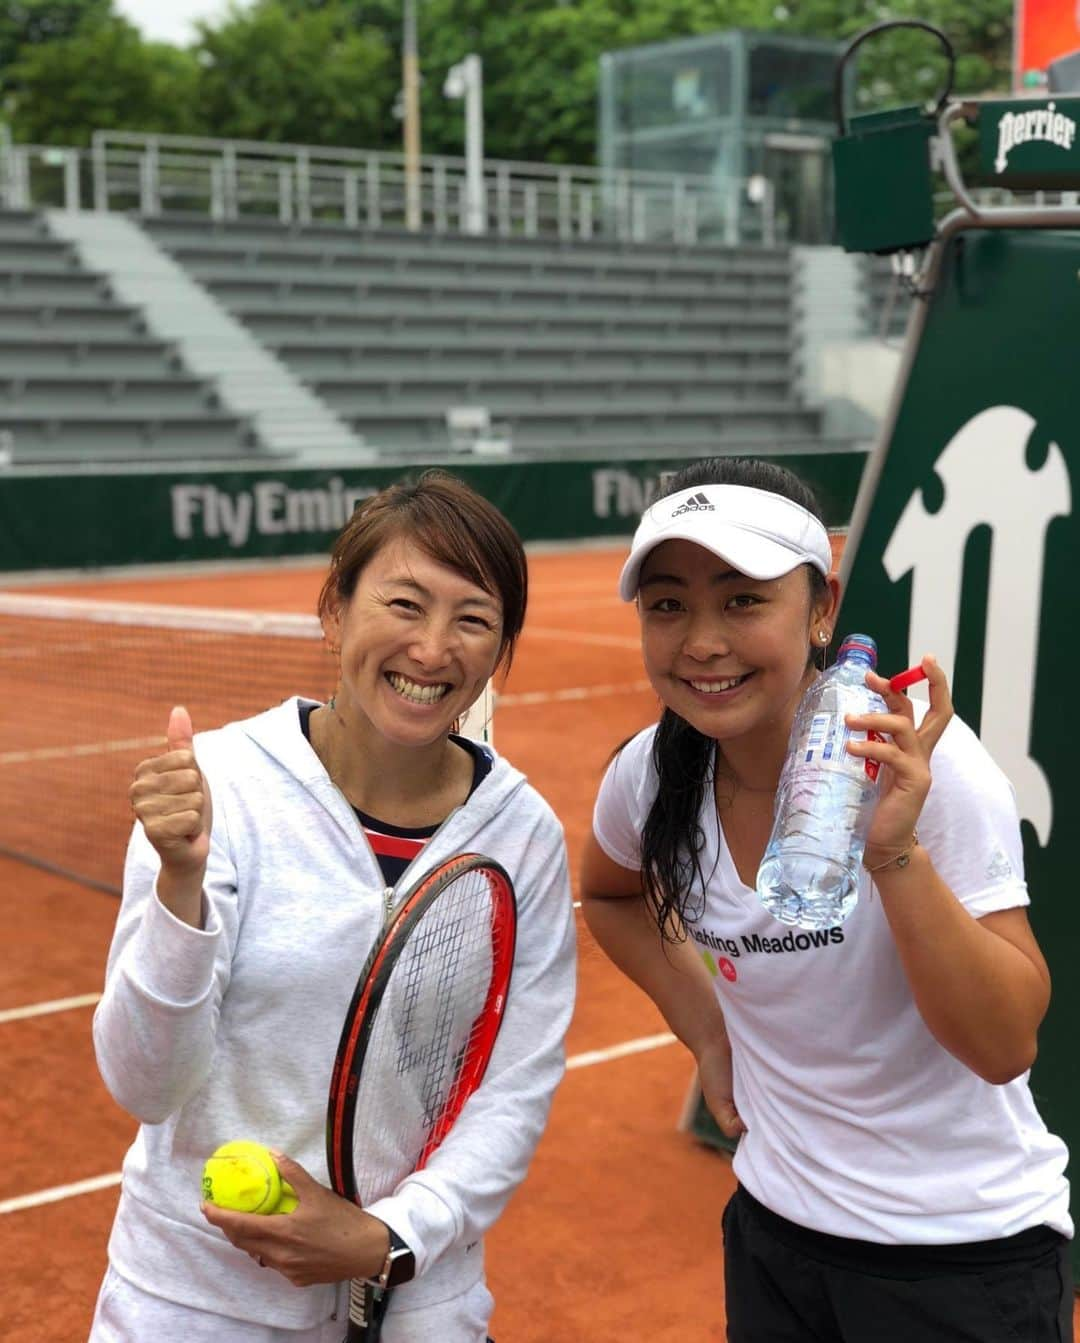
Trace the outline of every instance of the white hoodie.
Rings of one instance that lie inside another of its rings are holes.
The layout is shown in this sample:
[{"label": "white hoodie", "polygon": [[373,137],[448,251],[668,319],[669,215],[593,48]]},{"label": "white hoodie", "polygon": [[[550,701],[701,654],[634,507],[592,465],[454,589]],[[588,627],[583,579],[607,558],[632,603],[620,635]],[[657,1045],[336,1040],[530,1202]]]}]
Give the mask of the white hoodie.
[{"label": "white hoodie", "polygon": [[[334,1285],[299,1289],[258,1267],[205,1221],[199,1210],[201,1166],[214,1147],[236,1138],[251,1138],[286,1152],[326,1185],[325,1122],[328,1085],[343,1018],[365,958],[382,925],[388,896],[380,869],[354,813],[301,732],[296,698],[267,712],[195,738],[195,753],[210,786],[214,812],[202,931],[176,920],[155,897],[158,857],[137,824],[129,846],[121,906],[93,1030],[100,1072],[116,1101],[143,1122],[124,1162],[123,1187],[109,1246],[111,1264],[122,1276],[149,1293],[226,1316],[290,1330],[311,1327],[335,1311]],[[491,772],[430,839],[395,888],[398,896],[429,870],[461,851],[476,851],[497,859],[511,875],[518,896],[519,926],[510,994],[495,1052],[482,1085],[426,1168],[368,1209],[403,1236],[416,1255],[417,1277],[394,1295],[399,1310],[458,1298],[483,1276],[481,1239],[526,1173],[564,1067],[563,1043],[574,1001],[574,928],[562,828],[547,804],[507,762],[496,756]]]}]

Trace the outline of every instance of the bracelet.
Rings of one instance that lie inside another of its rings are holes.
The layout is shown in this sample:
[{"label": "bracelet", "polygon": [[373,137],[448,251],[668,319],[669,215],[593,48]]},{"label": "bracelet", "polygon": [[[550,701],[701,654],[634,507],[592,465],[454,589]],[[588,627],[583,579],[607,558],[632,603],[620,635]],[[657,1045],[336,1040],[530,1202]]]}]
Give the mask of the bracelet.
[{"label": "bracelet", "polygon": [[910,864],[912,852],[918,844],[918,830],[913,828],[911,843],[884,861],[871,867],[866,868],[868,875],[877,872],[895,863],[898,869],[906,868]]}]

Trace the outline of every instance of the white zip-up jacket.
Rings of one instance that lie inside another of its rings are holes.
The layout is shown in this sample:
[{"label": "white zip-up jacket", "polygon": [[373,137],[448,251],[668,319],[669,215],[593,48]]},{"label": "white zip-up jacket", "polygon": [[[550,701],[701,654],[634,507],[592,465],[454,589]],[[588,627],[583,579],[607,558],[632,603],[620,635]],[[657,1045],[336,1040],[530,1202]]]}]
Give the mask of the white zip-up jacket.
[{"label": "white zip-up jacket", "polygon": [[[201,931],[176,920],[155,897],[158,857],[136,824],[129,847],[122,902],[93,1029],[98,1065],[111,1094],[142,1124],[124,1162],[122,1192],[108,1250],[114,1269],[144,1291],[221,1315],[288,1329],[307,1328],[332,1315],[337,1297],[333,1284],[300,1289],[258,1267],[206,1222],[199,1210],[202,1163],[219,1144],[239,1137],[284,1150],[326,1186],[325,1124],[328,1084],[342,1023],[359,972],[383,922],[389,898],[376,858],[349,803],[330,778],[300,728],[297,698],[263,714],[195,737],[194,750],[212,791],[213,823]],[[497,858],[510,874],[518,896],[519,924],[511,987],[501,1031],[484,1082],[426,1167],[368,1209],[403,1236],[416,1255],[417,1277],[394,1295],[399,1311],[460,1297],[482,1278],[482,1238],[526,1173],[565,1065],[563,1043],[574,1000],[574,927],[562,827],[546,803],[506,761],[496,756],[490,773],[426,844],[395,889],[397,896],[438,863],[464,850]]]}]

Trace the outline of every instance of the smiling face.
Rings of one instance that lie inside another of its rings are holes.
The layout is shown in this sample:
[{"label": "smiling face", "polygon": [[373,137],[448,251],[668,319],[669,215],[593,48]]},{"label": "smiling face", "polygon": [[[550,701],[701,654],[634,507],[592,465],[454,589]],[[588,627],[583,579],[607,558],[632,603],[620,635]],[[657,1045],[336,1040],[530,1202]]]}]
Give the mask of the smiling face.
[{"label": "smiling face", "polygon": [[775,580],[758,580],[746,577],[706,549],[686,540],[671,540],[655,547],[642,564],[637,601],[641,624],[643,656],[647,674],[663,703],[704,735],[722,741],[785,743],[795,709],[809,679],[808,656],[822,626],[831,630],[837,595],[836,580],[830,580],[828,594],[812,602],[805,565]]},{"label": "smiling face", "polygon": [[323,618],[328,641],[340,650],[340,682],[335,701],[343,720],[361,730],[368,724],[385,740],[404,747],[430,745],[444,737],[480,695],[495,668],[504,642],[501,601],[453,569],[441,564],[414,542],[400,535],[381,546],[359,572],[353,594],[345,606]]}]

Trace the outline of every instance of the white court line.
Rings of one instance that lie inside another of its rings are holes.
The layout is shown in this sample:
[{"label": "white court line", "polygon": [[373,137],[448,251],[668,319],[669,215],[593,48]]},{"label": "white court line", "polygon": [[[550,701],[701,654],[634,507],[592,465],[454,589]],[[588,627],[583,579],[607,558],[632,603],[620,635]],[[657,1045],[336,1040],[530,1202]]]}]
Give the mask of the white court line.
[{"label": "white court line", "polygon": [[[154,736],[21,751],[0,752],[0,766],[82,757],[132,750],[141,750],[165,747],[164,734]],[[650,689],[650,683],[643,679],[630,682],[581,687],[569,687],[554,691],[512,692],[496,696],[496,714],[502,709],[587,700],[593,698],[638,693]]]},{"label": "white court line", "polygon": [[[106,566],[94,572],[95,581],[108,580],[171,580],[176,577],[195,576],[201,577],[263,569],[307,569],[325,572],[327,564],[326,553],[318,552],[306,555],[282,556],[257,556],[245,558],[161,562],[136,565]],[[632,540],[634,519],[626,518],[629,530],[625,533],[561,540],[528,541],[524,546],[527,555],[535,555],[593,552],[610,552],[624,559]],[[86,570],[75,568],[27,572],[23,571],[0,572],[0,584],[4,587],[33,587],[66,583],[87,584]],[[98,464],[93,467],[94,474],[128,474],[132,467],[125,462],[114,469]],[[155,464],[145,469],[148,475],[161,469]],[[226,463],[231,470],[235,463]]]},{"label": "white court line", "polygon": [[666,1032],[630,1041],[604,1049],[585,1052],[569,1057],[566,1066],[568,1071],[601,1063],[667,1046],[675,1042],[677,1037],[670,1033]]},{"label": "white court line", "polygon": [[0,1011],[0,1024],[52,1013],[76,1009],[96,1005],[102,995],[98,993],[93,993],[38,1003],[27,1006]]},{"label": "white court line", "polygon": [[629,649],[636,651],[640,649],[640,639],[623,636],[581,633],[582,631],[549,627],[539,627],[530,624],[526,626],[522,634],[523,640],[533,636],[558,639],[569,643]]},{"label": "white court line", "polygon": [[[0,1024],[28,1019],[33,1017],[94,1006],[101,1000],[102,993],[90,993],[57,1000],[53,1000],[10,1009],[0,1010]],[[578,911],[581,907],[581,901],[573,901],[573,908]]]},{"label": "white court line", "polygon": [[608,684],[586,687],[573,687],[555,691],[515,692],[496,694],[495,707],[496,716],[500,709],[538,705],[556,702],[578,701],[599,697],[635,693],[651,689],[651,683],[646,679],[618,684]]},{"label": "white court line", "polygon": [[[64,1011],[76,1010],[97,1005],[102,997],[102,993],[91,993],[55,1000],[47,1001],[10,1009],[0,1010],[0,1024],[28,1019],[38,1016]],[[573,908],[578,911],[581,907],[581,901],[573,901]]]},{"label": "white court line", "polygon": [[613,606],[611,593],[583,594],[575,590],[573,598],[557,596],[550,603],[552,610],[545,609],[548,604],[543,598],[538,598],[534,601],[530,600],[530,613],[534,615],[538,612],[545,616],[558,616],[568,611],[583,609],[594,610],[608,610]]},{"label": "white court line", "polygon": [[121,1172],[117,1171],[70,1184],[59,1186],[22,1196],[0,1201],[0,1215],[19,1211],[53,1202],[115,1186],[121,1182]]},{"label": "white court line", "polygon": [[[49,1203],[115,1186],[121,1182],[121,1171],[0,1201],[0,1215],[21,1211]],[[585,1052],[571,1057],[567,1060],[567,1070],[578,1069],[666,1046],[676,1041],[676,1036],[665,1033],[641,1038],[605,1049]]]},{"label": "white court line", "polygon": [[609,607],[615,609],[624,604],[618,595],[617,577],[610,580],[587,582],[580,580],[573,580],[567,583],[548,583],[538,578],[535,582],[535,589],[529,593],[529,604],[530,610],[540,607],[551,601],[561,601],[569,599],[585,598],[605,601]]},{"label": "white court line", "polygon": [[97,755],[114,752],[155,747],[162,748],[165,744],[164,733],[153,736],[50,748],[43,748],[27,751],[12,751],[0,753],[0,766],[74,757]]}]

